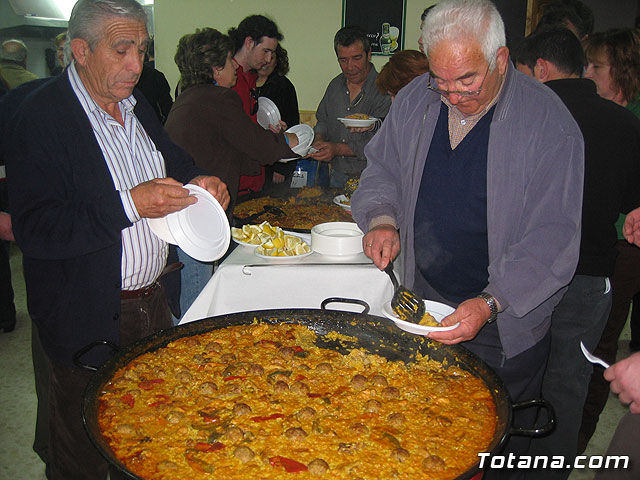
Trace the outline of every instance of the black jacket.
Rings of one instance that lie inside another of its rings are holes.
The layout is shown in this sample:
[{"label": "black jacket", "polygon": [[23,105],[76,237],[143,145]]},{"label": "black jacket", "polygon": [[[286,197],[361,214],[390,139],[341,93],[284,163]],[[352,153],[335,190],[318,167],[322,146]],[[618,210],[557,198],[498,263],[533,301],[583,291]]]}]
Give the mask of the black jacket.
[{"label": "black jacket", "polygon": [[[72,356],[77,350],[96,340],[119,341],[120,294],[121,278],[121,230],[131,225],[88,119],[69,82],[65,73],[31,93],[23,102],[11,132],[7,158],[7,174],[14,233],[22,252],[29,313],[38,326],[43,346],[47,354],[56,361],[70,365]],[[205,172],[195,167],[189,155],[170,141],[152,109],[137,90],[135,114],[163,156],[168,176],[184,183]],[[85,360],[98,365],[107,358],[107,352],[95,350]]]},{"label": "black jacket", "polygon": [[615,245],[617,234],[614,225],[620,213],[626,213],[640,204],[640,119],[627,109],[597,95],[595,83],[589,79],[561,79],[544,83],[553,90],[565,104],[580,127],[585,143],[585,172],[580,256],[576,274],[594,276],[610,276],[613,272],[616,255]]}]

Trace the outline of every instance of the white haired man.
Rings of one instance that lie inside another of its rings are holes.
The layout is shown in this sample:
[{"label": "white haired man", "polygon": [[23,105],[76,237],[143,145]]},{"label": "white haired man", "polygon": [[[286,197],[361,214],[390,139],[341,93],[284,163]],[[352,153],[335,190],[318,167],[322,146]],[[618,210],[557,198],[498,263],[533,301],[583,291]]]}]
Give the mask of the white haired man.
[{"label": "white haired man", "polygon": [[0,75],[6,82],[10,90],[22,84],[38,78],[36,75],[26,69],[27,63],[28,48],[25,43],[17,39],[12,39],[4,41],[0,50]]},{"label": "white haired man", "polygon": [[[404,264],[403,282],[425,298],[453,305],[457,310],[442,321],[444,325],[461,324],[451,331],[430,333],[430,338],[448,344],[461,343],[484,360],[500,375],[514,401],[538,397],[550,342],[549,327],[552,310],[559,301],[576,268],[579,249],[584,162],[583,139],[578,126],[559,99],[550,90],[517,71],[510,63],[502,18],[489,0],[444,0],[429,11],[423,26],[424,50],[430,65],[430,74],[418,77],[398,94],[381,129],[364,150],[368,161],[351,204],[355,219],[366,234],[363,240],[364,253],[381,269],[400,253]],[[528,449],[528,440],[511,438],[505,450],[524,455]],[[518,412],[513,416],[516,426],[532,420],[533,413]],[[513,470],[487,472],[492,476],[516,477],[519,473]]]},{"label": "white haired man", "polygon": [[[78,0],[71,14],[68,33],[74,61],[65,71],[30,94],[21,105],[10,132],[7,159],[7,171],[14,236],[22,250],[29,312],[38,329],[43,348],[50,362],[49,403],[49,480],[105,480],[107,464],[90,442],[82,424],[81,399],[91,373],[75,367],[72,358],[75,352],[97,340],[107,340],[123,346],[173,324],[164,293],[158,281],[167,262],[167,244],[151,233],[147,220],[183,209],[196,201],[182,185],[188,181],[208,190],[225,209],[230,200],[225,184],[194,166],[191,157],[169,140],[148,101],[134,88],[140,76],[148,40],[145,12],[136,0]],[[109,352],[93,349],[81,359],[87,364],[98,366],[109,357]]]}]

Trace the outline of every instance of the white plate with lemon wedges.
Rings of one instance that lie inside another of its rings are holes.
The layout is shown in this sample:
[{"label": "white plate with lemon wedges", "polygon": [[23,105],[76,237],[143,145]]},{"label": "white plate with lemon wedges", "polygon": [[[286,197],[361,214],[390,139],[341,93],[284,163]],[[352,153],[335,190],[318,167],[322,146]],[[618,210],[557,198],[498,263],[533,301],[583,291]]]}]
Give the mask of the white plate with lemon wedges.
[{"label": "white plate with lemon wedges", "polygon": [[291,234],[284,231],[279,227],[273,227],[266,221],[258,225],[245,225],[241,228],[231,228],[231,235],[233,240],[237,243],[246,247],[253,248],[256,256],[270,260],[279,260],[305,257],[312,253],[312,249],[304,239],[296,235]]}]

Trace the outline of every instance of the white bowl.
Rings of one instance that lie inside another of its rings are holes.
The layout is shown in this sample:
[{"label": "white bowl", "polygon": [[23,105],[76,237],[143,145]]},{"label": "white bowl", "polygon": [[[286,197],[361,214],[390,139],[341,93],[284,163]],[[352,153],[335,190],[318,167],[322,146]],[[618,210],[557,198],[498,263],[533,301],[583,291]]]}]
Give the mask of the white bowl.
[{"label": "white bowl", "polygon": [[147,219],[153,233],[169,243],[177,244],[186,253],[193,258],[205,262],[213,261],[222,257],[227,250],[230,242],[230,228],[226,214],[215,198],[206,190],[195,185],[188,184],[183,187],[190,191],[190,195],[196,196],[199,201],[182,210],[170,214],[159,219]]},{"label": "white bowl", "polygon": [[355,223],[347,222],[328,222],[323,224],[315,225],[311,230],[311,246],[314,251],[324,255],[339,256],[355,255],[362,252],[362,239],[364,235]]},{"label": "white bowl", "polygon": [[286,130],[287,133],[294,133],[298,138],[298,145],[291,148],[293,152],[301,156],[305,156],[309,151],[313,142],[314,138],[314,131],[312,127],[308,125],[304,124],[298,124]]}]

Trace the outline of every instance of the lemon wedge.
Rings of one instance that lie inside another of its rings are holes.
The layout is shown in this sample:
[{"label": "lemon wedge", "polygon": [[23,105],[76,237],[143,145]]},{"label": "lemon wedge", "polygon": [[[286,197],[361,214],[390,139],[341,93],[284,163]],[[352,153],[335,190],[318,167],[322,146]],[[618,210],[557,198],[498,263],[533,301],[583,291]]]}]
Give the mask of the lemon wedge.
[{"label": "lemon wedge", "polygon": [[261,223],[259,226],[261,232],[270,236],[274,236],[276,232],[273,228],[269,223],[265,221],[266,222]]},{"label": "lemon wedge", "polygon": [[299,246],[302,242],[302,238],[291,235],[286,235],[284,236],[285,248],[290,249],[294,249],[298,244]]}]

